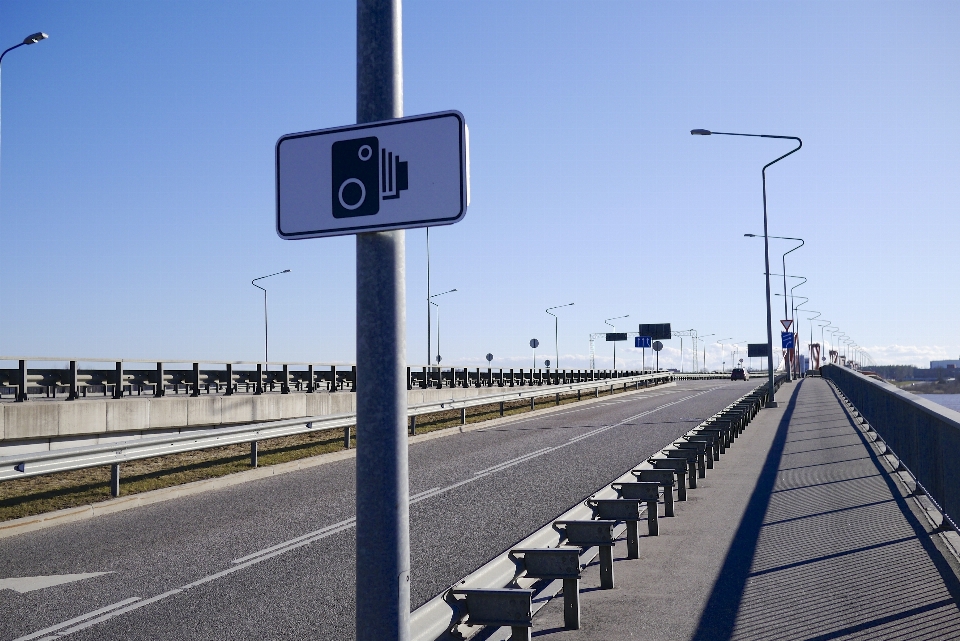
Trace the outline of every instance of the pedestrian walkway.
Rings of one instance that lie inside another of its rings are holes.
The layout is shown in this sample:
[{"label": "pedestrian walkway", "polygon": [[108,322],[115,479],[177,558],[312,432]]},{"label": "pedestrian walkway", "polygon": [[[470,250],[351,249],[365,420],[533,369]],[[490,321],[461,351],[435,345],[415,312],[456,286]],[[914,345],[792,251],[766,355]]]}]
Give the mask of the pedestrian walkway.
[{"label": "pedestrian walkway", "polygon": [[641,540],[641,560],[627,560],[624,541],[614,549],[617,589],[600,591],[598,567],[587,568],[581,586],[581,630],[563,630],[562,599],[555,599],[534,617],[533,636],[553,640],[677,639],[703,641],[723,640],[960,639],[960,583],[955,572],[957,565],[927,521],[921,518],[887,463],[878,457],[827,382],[816,377],[784,386],[778,394],[780,408],[763,410],[684,504],[679,502],[676,517],[661,520],[660,536]]}]

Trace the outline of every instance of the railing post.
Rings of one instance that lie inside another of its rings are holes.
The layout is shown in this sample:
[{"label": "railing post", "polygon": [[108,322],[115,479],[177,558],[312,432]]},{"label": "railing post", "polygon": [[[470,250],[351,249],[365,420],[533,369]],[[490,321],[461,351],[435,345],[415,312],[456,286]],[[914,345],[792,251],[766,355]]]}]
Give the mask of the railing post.
[{"label": "railing post", "polygon": [[19,360],[18,384],[18,388],[16,402],[23,402],[28,400],[28,375],[27,360]]},{"label": "railing post", "polygon": [[258,468],[258,441],[255,440],[250,442],[250,466],[254,468]]},{"label": "railing post", "polygon": [[112,497],[120,497],[120,463],[111,464],[111,478],[110,482],[111,494]]},{"label": "railing post", "polygon": [[330,392],[337,392],[337,380],[336,365],[331,365],[331,381]]},{"label": "railing post", "polygon": [[264,372],[262,363],[257,363],[257,380],[254,395],[260,395],[264,393],[264,380],[263,378]]},{"label": "railing post", "polygon": [[512,368],[508,371],[510,371],[510,387],[514,387],[515,385],[515,378],[514,369]]},{"label": "railing post", "polygon": [[78,374],[77,361],[70,361],[70,375],[69,382],[70,382],[69,389],[70,387],[69,395],[67,400],[76,400],[79,398],[78,379]]},{"label": "railing post", "polygon": [[411,415],[410,418],[410,435],[412,436],[416,435],[416,415]]},{"label": "railing post", "polygon": [[281,387],[281,394],[290,394],[289,381],[289,364],[283,364],[282,369],[282,373],[283,379]]},{"label": "railing post", "polygon": [[192,378],[193,390],[191,394],[192,397],[200,397],[200,371],[198,362],[194,362],[193,367]]},{"label": "railing post", "polygon": [[406,389],[409,391],[413,389],[411,367],[408,366],[406,369]]},{"label": "railing post", "polygon": [[163,397],[165,393],[164,386],[164,367],[162,362],[157,362],[156,371],[156,382],[154,390],[154,397],[158,398]]},{"label": "railing post", "polygon": [[226,363],[226,386],[225,395],[233,395],[233,363]]},{"label": "railing post", "polygon": [[123,397],[123,366],[122,361],[116,361],[116,383],[114,388],[113,399],[119,399]]},{"label": "railing post", "polygon": [[308,382],[307,393],[314,393],[316,388],[315,382],[315,378],[314,365],[310,364],[308,367]]},{"label": "railing post", "polygon": [[357,375],[357,367],[355,364],[352,368],[352,387],[351,391],[356,393],[358,384]]}]

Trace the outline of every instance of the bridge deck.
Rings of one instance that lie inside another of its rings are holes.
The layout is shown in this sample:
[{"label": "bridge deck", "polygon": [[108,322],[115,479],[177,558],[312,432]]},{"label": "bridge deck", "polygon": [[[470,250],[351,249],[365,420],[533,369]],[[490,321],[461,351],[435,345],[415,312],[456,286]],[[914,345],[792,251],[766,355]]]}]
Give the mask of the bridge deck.
[{"label": "bridge deck", "polygon": [[623,541],[614,551],[617,590],[601,592],[597,567],[589,567],[582,582],[582,628],[576,631],[564,631],[560,599],[555,599],[534,618],[534,635],[551,639],[820,639],[960,639],[960,587],[955,570],[958,564],[928,522],[921,517],[885,461],[879,459],[825,381],[813,377],[780,390],[780,408],[764,410],[684,503],[678,503],[677,518],[663,519],[659,536],[642,539],[640,561],[628,561]]}]

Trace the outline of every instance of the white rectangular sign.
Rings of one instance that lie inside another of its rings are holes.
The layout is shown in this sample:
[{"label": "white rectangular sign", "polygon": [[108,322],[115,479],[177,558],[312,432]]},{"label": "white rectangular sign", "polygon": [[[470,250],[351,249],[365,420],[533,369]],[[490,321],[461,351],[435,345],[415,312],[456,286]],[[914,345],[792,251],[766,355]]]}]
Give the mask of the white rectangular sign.
[{"label": "white rectangular sign", "polygon": [[462,114],[456,110],[379,122],[285,135],[276,144],[277,232],[282,239],[296,239],[344,235],[375,231],[454,224],[464,217],[469,201],[469,164],[467,128]]}]

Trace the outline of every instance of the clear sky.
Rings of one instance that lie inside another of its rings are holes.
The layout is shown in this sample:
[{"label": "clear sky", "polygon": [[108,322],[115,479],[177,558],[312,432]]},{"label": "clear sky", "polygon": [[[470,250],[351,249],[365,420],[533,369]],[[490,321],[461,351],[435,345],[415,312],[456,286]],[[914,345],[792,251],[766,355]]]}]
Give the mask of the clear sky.
[{"label": "clear sky", "polygon": [[[440,299],[443,363],[477,365],[492,351],[495,366],[530,366],[529,338],[541,339],[537,360],[552,356],[554,326],[544,308],[574,301],[560,313],[560,365],[586,367],[589,333],[605,331],[604,318],[630,314],[616,329],[635,332],[637,322],[663,322],[743,343],[765,341],[762,240],[742,236],[762,232],[761,166],[790,149],[790,141],[689,135],[690,128],[801,136],[805,147],[768,171],[770,234],[805,238],[806,246],[787,257],[787,272],[810,279],[795,291],[881,362],[926,365],[931,358],[957,358],[960,127],[955,126],[960,93],[960,2],[528,2],[404,0],[405,114],[457,109],[466,116],[471,136],[472,203],[461,224],[431,230],[433,291],[459,290]],[[0,354],[161,359],[251,360],[262,358],[262,297],[250,279],[287,268],[292,272],[269,279],[271,360],[350,362],[354,357],[354,238],[283,241],[274,232],[274,144],[282,134],[355,123],[355,4],[349,0],[230,2],[151,0],[100,2],[1,0],[0,45],[7,47],[42,29],[50,39],[9,53],[2,68],[2,169],[0,183]],[[425,232],[407,231],[407,350],[412,364],[426,361]],[[680,340],[674,339],[662,354],[661,365],[678,365]],[[621,344],[618,366],[638,365],[641,353]],[[599,343],[597,366],[611,366],[610,344]],[[776,273],[788,243],[771,241]],[[707,345],[707,367],[719,366],[720,346]],[[774,322],[783,315],[782,299],[774,298]]]}]

